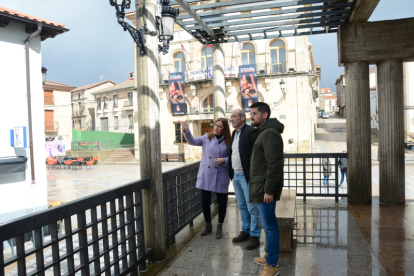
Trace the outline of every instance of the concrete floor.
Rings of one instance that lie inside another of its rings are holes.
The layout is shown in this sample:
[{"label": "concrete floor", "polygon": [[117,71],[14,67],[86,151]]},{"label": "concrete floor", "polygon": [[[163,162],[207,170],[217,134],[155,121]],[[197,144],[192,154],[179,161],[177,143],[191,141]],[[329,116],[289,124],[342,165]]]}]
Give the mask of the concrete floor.
[{"label": "concrete floor", "polygon": [[[342,201],[336,204],[331,200],[317,199],[309,200],[305,204],[301,200],[297,201],[293,247],[291,253],[280,253],[280,275],[348,275],[373,275],[377,276],[388,275],[414,275],[414,222],[413,218],[414,208],[414,201],[402,206],[387,206],[379,205],[376,197],[372,206],[348,205],[346,201]],[[244,249],[247,243],[233,244],[231,240],[241,229],[241,223],[239,211],[236,203],[231,203],[228,207],[223,229],[224,233],[223,238],[219,240],[215,239],[215,233],[217,217],[213,220],[213,233],[201,238],[199,233],[190,242],[182,235],[176,237],[177,244],[171,250],[182,249],[178,255],[170,255],[163,265],[159,264],[151,264],[146,272],[142,272],[141,276],[159,275],[166,276],[201,275],[205,276],[226,275],[240,275],[247,276],[260,275],[262,268],[253,262],[253,258],[264,254],[264,232],[262,231],[260,248],[250,251]],[[196,227],[199,231],[205,223],[199,217]],[[190,233],[190,229],[186,228],[182,231]]]}]

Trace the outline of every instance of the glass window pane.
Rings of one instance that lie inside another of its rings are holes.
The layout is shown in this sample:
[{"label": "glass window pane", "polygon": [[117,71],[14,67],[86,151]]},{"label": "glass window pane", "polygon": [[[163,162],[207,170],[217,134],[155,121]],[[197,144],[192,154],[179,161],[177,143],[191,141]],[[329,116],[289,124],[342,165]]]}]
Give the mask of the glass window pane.
[{"label": "glass window pane", "polygon": [[185,58],[183,53],[181,52],[180,52],[176,54],[174,58],[177,59],[184,59]]},{"label": "glass window pane", "polygon": [[182,135],[182,139],[183,143],[187,143],[187,141],[184,135]]},{"label": "glass window pane", "polygon": [[179,71],[184,73],[186,69],[185,68],[185,62],[183,59],[181,62],[181,71]]},{"label": "glass window pane", "polygon": [[205,47],[202,52],[202,56],[211,55],[212,55],[212,48],[208,47]]},{"label": "glass window pane", "polygon": [[255,64],[256,63],[255,60],[255,52],[250,52],[249,55],[249,64]]},{"label": "glass window pane", "polygon": [[209,101],[210,111],[213,112],[214,110],[214,106],[213,95],[210,95],[209,97]]},{"label": "glass window pane", "polygon": [[271,57],[271,64],[273,64],[277,63],[277,54],[275,49],[273,49],[270,51]]},{"label": "glass window pane", "polygon": [[203,108],[207,108],[208,106],[208,98],[206,98],[203,103]]},{"label": "glass window pane", "polygon": [[281,40],[276,40],[272,42],[270,46],[271,47],[284,47],[285,45],[283,41]]},{"label": "glass window pane", "polygon": [[206,65],[205,62],[205,58],[201,58],[201,68],[204,69]]},{"label": "glass window pane", "polygon": [[212,63],[212,57],[208,57],[207,60],[208,65],[211,70],[213,66]]},{"label": "glass window pane", "polygon": [[248,63],[247,53],[242,53],[242,65],[247,65]]},{"label": "glass window pane", "polygon": [[285,55],[285,48],[281,48],[280,50],[279,48],[279,63],[284,63],[286,62]]},{"label": "glass window pane", "polygon": [[180,68],[179,65],[180,67],[180,62],[179,61],[175,61],[174,64],[174,72],[180,72]]},{"label": "glass window pane", "polygon": [[174,141],[177,143],[181,143],[182,139],[181,141],[181,132],[179,129],[175,131],[176,140]]},{"label": "glass window pane", "polygon": [[250,44],[251,43],[247,43],[243,45],[243,49],[241,50],[255,50],[255,49],[254,45]]}]

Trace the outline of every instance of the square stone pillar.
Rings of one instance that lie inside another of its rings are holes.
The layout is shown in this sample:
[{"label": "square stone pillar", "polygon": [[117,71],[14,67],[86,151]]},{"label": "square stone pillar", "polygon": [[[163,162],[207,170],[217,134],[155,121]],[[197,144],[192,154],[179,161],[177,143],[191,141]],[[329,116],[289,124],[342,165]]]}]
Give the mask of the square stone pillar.
[{"label": "square stone pillar", "polygon": [[347,83],[346,88],[346,98],[347,114],[346,127],[348,159],[348,202],[354,204],[371,204],[372,198],[371,152],[371,135],[370,112],[370,98],[369,75],[369,66],[368,62],[354,62],[346,65],[345,70]]},{"label": "square stone pillar", "polygon": [[402,60],[394,59],[381,61],[377,64],[378,82],[378,98],[379,106],[378,110],[379,122],[379,157],[380,163],[379,167],[380,200],[381,203],[390,204],[403,204],[405,201],[405,164],[404,141],[404,103],[403,80],[403,65]]}]

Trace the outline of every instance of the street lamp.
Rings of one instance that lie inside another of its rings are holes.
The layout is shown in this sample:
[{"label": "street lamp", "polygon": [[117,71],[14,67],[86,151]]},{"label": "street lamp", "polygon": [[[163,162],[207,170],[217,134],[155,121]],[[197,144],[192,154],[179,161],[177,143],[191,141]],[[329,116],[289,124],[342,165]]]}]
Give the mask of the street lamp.
[{"label": "street lamp", "polygon": [[283,78],[280,83],[280,87],[282,92],[285,98],[286,94],[285,91],[284,93],[285,89],[285,82],[283,80]]},{"label": "street lamp", "polygon": [[115,6],[117,19],[119,24],[123,27],[124,31],[128,31],[140,49],[141,56],[144,56],[146,53],[144,46],[146,41],[144,35],[147,34],[154,36],[158,34],[159,42],[162,42],[162,46],[158,44],[158,53],[163,52],[163,54],[168,53],[169,47],[169,42],[173,39],[174,29],[174,24],[175,20],[180,11],[169,6],[171,0],[159,0],[162,6],[158,6],[156,14],[156,31],[150,31],[147,26],[146,22],[145,7],[145,0],[144,1],[143,10],[143,16],[144,26],[140,27],[139,30],[136,29],[124,21],[125,15],[125,8],[128,9],[130,8],[131,0],[110,0],[110,5]]},{"label": "street lamp", "polygon": [[42,84],[45,84],[45,82],[47,70],[46,68],[42,66],[41,73],[42,71]]}]

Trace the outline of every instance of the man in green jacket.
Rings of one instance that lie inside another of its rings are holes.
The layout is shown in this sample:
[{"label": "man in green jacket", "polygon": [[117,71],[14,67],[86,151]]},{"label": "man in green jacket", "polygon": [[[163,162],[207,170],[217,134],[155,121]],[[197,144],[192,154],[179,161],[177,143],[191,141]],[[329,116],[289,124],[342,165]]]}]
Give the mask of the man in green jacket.
[{"label": "man in green jacket", "polygon": [[250,203],[259,203],[259,212],[263,228],[266,234],[267,250],[267,254],[262,258],[254,258],[256,263],[265,265],[264,272],[259,276],[273,276],[279,274],[277,264],[279,257],[279,229],[276,216],[276,201],[280,200],[284,180],[283,169],[284,164],[283,155],[283,141],[281,135],[285,126],[276,119],[270,119],[271,112],[270,107],[265,103],[261,102],[257,102],[250,106],[251,110],[251,125],[257,127],[252,131],[255,141],[251,157],[250,170],[250,190],[249,199]]}]

